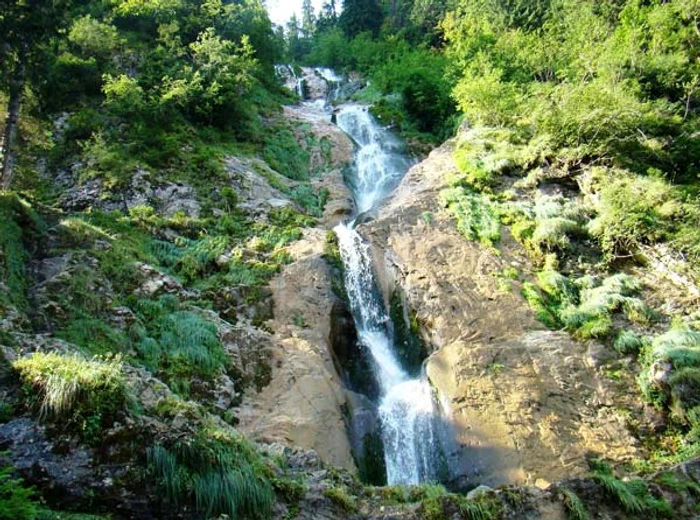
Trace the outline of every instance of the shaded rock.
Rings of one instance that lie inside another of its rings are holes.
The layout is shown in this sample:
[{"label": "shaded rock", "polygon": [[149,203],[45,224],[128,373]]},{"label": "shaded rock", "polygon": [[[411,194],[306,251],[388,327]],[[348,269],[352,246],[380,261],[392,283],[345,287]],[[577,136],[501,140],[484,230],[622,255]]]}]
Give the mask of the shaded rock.
[{"label": "shaded rock", "polygon": [[490,486],[480,485],[475,488],[467,493],[466,498],[470,500],[473,500],[494,490]]},{"label": "shaded rock", "polygon": [[192,218],[199,218],[201,210],[201,206],[197,200],[195,190],[190,186],[182,184],[175,184],[169,183],[154,189],[153,195],[158,201],[158,206],[165,217],[173,217],[176,213],[181,212]]}]

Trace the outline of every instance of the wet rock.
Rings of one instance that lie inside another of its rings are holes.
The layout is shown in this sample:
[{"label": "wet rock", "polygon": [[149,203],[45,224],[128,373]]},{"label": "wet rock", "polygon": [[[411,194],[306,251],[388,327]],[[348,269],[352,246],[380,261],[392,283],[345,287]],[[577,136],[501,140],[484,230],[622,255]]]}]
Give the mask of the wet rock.
[{"label": "wet rock", "polygon": [[631,407],[639,405],[637,396],[614,389],[592,366],[602,366],[610,357],[598,344],[583,345],[565,333],[545,331],[519,293],[516,280],[513,292],[505,294],[499,290],[493,274],[512,264],[529,265],[524,249],[505,232],[498,246],[499,254],[475,242],[467,241],[457,230],[453,218],[440,204],[440,191],[448,187],[446,178],[457,169],[453,157],[454,142],[449,142],[432,152],[428,159],[412,168],[373,221],[363,223],[358,230],[374,244],[379,283],[386,294],[397,283],[420,329],[420,336],[432,352],[425,366],[429,379],[449,412],[458,447],[447,456],[451,472],[460,489],[470,486],[531,483],[534,474],[551,481],[587,473],[586,455],[594,452],[612,460],[627,461],[638,455],[637,443],[617,409],[622,401]]}]

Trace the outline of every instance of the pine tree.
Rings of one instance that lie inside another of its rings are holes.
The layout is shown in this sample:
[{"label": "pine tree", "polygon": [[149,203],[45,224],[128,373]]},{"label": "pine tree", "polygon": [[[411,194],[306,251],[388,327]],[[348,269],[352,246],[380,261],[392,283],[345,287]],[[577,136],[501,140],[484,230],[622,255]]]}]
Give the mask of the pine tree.
[{"label": "pine tree", "polygon": [[311,0],[303,0],[302,9],[302,24],[301,29],[303,38],[307,39],[312,37],[315,29],[316,19],[313,6]]},{"label": "pine tree", "polygon": [[348,37],[353,37],[362,32],[369,31],[376,37],[382,24],[383,18],[383,12],[377,0],[343,0],[343,10],[340,17],[340,22],[341,26]]}]

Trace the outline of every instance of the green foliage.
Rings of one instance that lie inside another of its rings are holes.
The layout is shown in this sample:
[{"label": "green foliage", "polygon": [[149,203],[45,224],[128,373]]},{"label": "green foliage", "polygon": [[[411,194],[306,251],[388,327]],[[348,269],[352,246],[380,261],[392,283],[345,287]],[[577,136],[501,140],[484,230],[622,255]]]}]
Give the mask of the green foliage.
[{"label": "green foliage", "polygon": [[291,179],[303,181],[309,179],[310,173],[310,154],[297,141],[292,132],[287,129],[281,128],[266,136],[263,151],[263,158],[274,170]]},{"label": "green foliage", "polygon": [[[688,29],[689,13],[682,0],[644,4],[630,1],[616,4],[622,8],[620,16],[608,3],[603,7],[591,0],[528,3],[517,0],[492,2],[462,0],[454,4],[442,25],[454,71],[458,78],[453,94],[459,107],[471,123],[517,127],[523,134],[547,139],[555,149],[568,148],[580,157],[603,155],[643,173],[650,167],[689,174],[697,163],[697,150],[679,137],[694,127],[696,117],[686,103],[697,95],[698,64],[694,62],[698,36]],[[682,147],[686,152],[684,159],[677,154]]]},{"label": "green foliage", "polygon": [[13,305],[23,310],[26,304],[27,275],[26,271],[28,256],[26,243],[36,237],[44,228],[44,224],[27,201],[10,192],[0,192],[0,282],[6,286],[0,289],[0,313],[5,305]]},{"label": "green foliage", "polygon": [[226,366],[227,359],[215,326],[199,314],[189,311],[181,310],[181,305],[175,297],[164,296],[157,300],[138,300],[135,307],[141,323],[132,329],[132,334],[136,339],[136,348],[140,361],[152,371],[162,375],[174,390],[188,394],[191,380],[195,377],[210,380],[219,374]]},{"label": "green foliage", "polygon": [[579,496],[573,491],[567,488],[563,487],[560,490],[569,520],[590,520],[590,515]]},{"label": "green foliage", "polygon": [[328,498],[343,511],[350,514],[356,513],[358,510],[356,499],[350,495],[348,493],[344,488],[338,487],[331,487],[323,491],[324,496]]},{"label": "green foliage", "polygon": [[645,343],[635,332],[627,330],[620,332],[614,342],[613,346],[618,353],[625,355],[635,354],[639,353]]},{"label": "green foliage", "polygon": [[0,519],[5,520],[35,520],[40,509],[34,499],[35,492],[32,488],[25,487],[21,479],[13,478],[13,468],[8,465],[4,465],[0,470]]},{"label": "green foliage", "polygon": [[595,179],[600,182],[598,210],[598,217],[589,224],[590,233],[599,239],[603,251],[611,258],[636,252],[642,244],[652,244],[665,239],[671,239],[690,209],[685,207],[676,191],[667,183],[659,179],[652,179],[616,172],[609,172],[598,170]]},{"label": "green foliage", "polygon": [[483,245],[492,246],[501,239],[500,223],[493,208],[492,204],[485,195],[472,192],[462,186],[443,190],[440,194],[442,202],[452,213],[457,221],[457,229],[469,240],[479,240]]},{"label": "green foliage", "polygon": [[647,483],[640,479],[620,480],[614,474],[611,467],[603,461],[591,461],[592,477],[603,489],[610,498],[618,503],[629,514],[650,514],[655,517],[668,518],[673,517],[673,508],[662,499],[658,499],[650,494]]},{"label": "green foliage", "polygon": [[29,401],[37,404],[42,417],[53,421],[69,429],[75,429],[88,441],[98,440],[99,430],[110,425],[127,404],[127,391],[120,358],[94,358],[90,359],[74,354],[70,355],[35,353],[12,362],[13,367],[19,374],[24,384],[26,397]]},{"label": "green foliage", "polygon": [[242,437],[230,431],[212,427],[204,427],[188,440],[178,441],[167,447],[159,444],[148,449],[149,467],[161,485],[167,500],[174,504],[192,503],[198,512],[208,518],[224,514],[234,517],[266,518],[270,516],[274,498],[273,489],[268,476],[270,472],[260,454]]},{"label": "green foliage", "polygon": [[[634,278],[622,273],[608,277],[601,281],[584,277],[572,281],[550,267],[538,273],[539,290],[534,284],[527,282],[523,285],[522,293],[529,305],[535,312],[538,319],[551,328],[565,328],[579,339],[604,339],[610,336],[614,330],[612,316],[623,311],[629,320],[630,316],[629,308],[636,311],[631,315],[636,318],[638,313],[646,315],[650,314],[643,301],[634,296],[641,290],[641,284]],[[618,337],[614,346],[621,353],[632,353],[625,350],[641,347],[641,341],[632,333],[623,332]]]}]

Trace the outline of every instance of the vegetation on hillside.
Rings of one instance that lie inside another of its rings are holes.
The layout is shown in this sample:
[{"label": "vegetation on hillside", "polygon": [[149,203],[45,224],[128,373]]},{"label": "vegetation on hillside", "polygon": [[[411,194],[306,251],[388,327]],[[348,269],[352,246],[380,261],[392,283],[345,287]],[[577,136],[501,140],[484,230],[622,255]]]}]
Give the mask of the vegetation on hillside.
[{"label": "vegetation on hillside", "polygon": [[[127,476],[140,486],[152,478],[163,510],[184,506],[204,516],[269,517],[277,500],[287,501],[291,519],[305,488],[230,427],[237,419],[211,402],[222,376],[232,380],[234,405],[246,388],[268,383],[270,366],[261,363],[253,375],[234,365],[220,321],[236,322],[239,313],[260,329],[270,317],[268,281],[291,259],[286,248],[322,215],[329,192],[314,186],[324,167],[312,163],[312,156],[329,157],[329,142],[317,141],[306,125],[284,120],[281,104],[299,99],[279,86],[274,64],[329,66],[363,80],[353,99],[371,105],[376,118],[412,139],[435,144],[454,135],[456,172],[439,198],[463,235],[495,251],[508,232],[530,257],[536,273],[503,273],[504,293],[519,282],[522,295],[545,326],[570,332],[576,339],[600,341],[625,360],[644,400],[670,418],[663,431],[642,440],[650,458],[631,467],[656,476],[653,487],[639,479],[620,479],[610,466],[593,460],[591,478],[605,498],[628,515],[672,516],[656,487],[698,493],[694,486],[652,473],[700,455],[700,315],[689,306],[660,304],[657,295],[634,274],[656,252],[672,258],[691,282],[700,277],[700,218],[698,180],[700,169],[700,2],[696,0],[363,0],[327,1],[317,14],[309,0],[285,28],[272,27],[261,0],[55,0],[51,2],[0,1],[0,116],[4,119],[0,192],[0,343],[14,352],[3,396],[1,422],[17,414],[29,415],[68,446],[80,441],[104,458],[113,455],[106,431],[147,423],[132,391],[133,370],[159,379],[168,391],[158,404],[167,432],[125,434],[123,457],[139,469]],[[436,485],[372,490],[348,482],[322,491],[323,498],[343,514],[361,511],[363,503],[414,504],[423,517],[495,518],[524,504],[516,491],[489,492],[472,501]],[[0,470],[0,518],[90,518],[47,511],[42,493],[23,482],[4,461]],[[269,186],[293,203],[264,211],[244,207],[224,159],[243,157]],[[191,189],[196,209],[165,211],[133,196],[143,184]],[[572,518],[589,518],[584,497],[574,483],[556,491]],[[338,262],[330,239],[326,256]],[[184,430],[169,427],[185,419]]]}]

